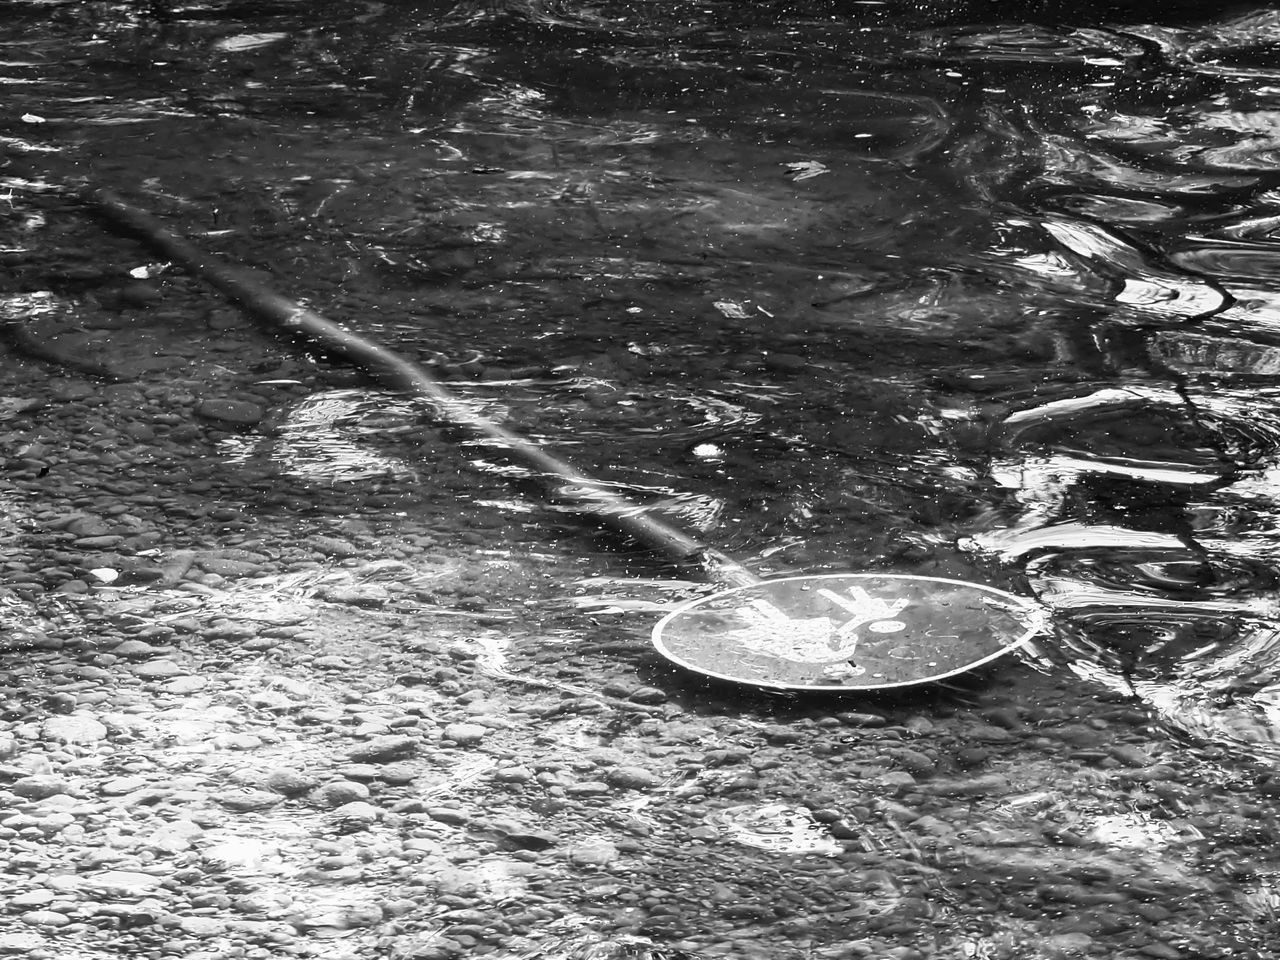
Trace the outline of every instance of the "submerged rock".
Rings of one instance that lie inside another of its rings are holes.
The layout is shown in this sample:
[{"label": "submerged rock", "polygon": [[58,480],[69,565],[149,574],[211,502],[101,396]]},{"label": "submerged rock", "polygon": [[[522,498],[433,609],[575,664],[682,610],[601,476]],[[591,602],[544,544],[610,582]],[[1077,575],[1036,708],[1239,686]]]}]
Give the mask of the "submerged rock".
[{"label": "submerged rock", "polygon": [[446,740],[450,740],[461,746],[473,746],[478,744],[490,733],[488,728],[477,724],[461,722],[447,724],[444,729],[443,735]]},{"label": "submerged rock", "polygon": [[348,750],[347,755],[349,759],[357,763],[383,764],[409,757],[416,753],[420,742],[418,738],[410,736],[389,734],[375,737]]},{"label": "submerged rock", "polygon": [[264,418],[265,413],[261,406],[253,402],[229,399],[205,399],[197,405],[195,411],[197,415],[204,418],[238,426],[254,426]]}]

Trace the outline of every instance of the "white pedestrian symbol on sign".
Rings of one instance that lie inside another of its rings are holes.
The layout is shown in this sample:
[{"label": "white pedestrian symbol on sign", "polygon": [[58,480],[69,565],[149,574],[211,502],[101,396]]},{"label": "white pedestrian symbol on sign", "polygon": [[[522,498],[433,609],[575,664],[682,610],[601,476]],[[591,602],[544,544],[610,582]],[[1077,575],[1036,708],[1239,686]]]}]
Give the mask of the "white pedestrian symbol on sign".
[{"label": "white pedestrian symbol on sign", "polygon": [[752,601],[749,606],[759,618],[754,625],[738,633],[738,641],[745,649],[796,663],[824,664],[823,675],[836,679],[860,675],[865,670],[851,661],[862,638],[857,631],[862,627],[875,634],[893,634],[906,629],[906,624],[895,617],[910,604],[907,599],[884,600],[873,596],[860,586],[852,586],[846,595],[823,588],[816,593],[835,604],[849,616],[843,623],[829,616],[801,618],[789,616],[772,604],[762,600]]},{"label": "white pedestrian symbol on sign", "polygon": [[702,597],[670,612],[654,629],[654,646],[671,661],[710,677],[777,689],[849,691],[895,688],[937,681],[975,668],[1023,644],[1046,628],[1047,612],[1035,602],[992,587],[935,577],[881,573],[873,574],[822,574],[762,580]]},{"label": "white pedestrian symbol on sign", "polygon": [[837,632],[840,636],[846,636],[865,624],[869,624],[868,629],[875,633],[895,633],[906,629],[906,624],[894,618],[908,605],[909,601],[901,598],[888,601],[872,596],[860,586],[849,587],[849,597],[827,589],[819,589],[817,593],[841,607],[852,616]]}]

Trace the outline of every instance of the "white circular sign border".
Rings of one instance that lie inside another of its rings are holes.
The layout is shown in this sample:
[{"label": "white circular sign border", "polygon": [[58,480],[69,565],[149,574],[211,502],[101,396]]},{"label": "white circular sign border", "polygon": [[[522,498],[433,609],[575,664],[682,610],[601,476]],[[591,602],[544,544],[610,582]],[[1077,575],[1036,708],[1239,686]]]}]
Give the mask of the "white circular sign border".
[{"label": "white circular sign border", "polygon": [[[651,641],[656,650],[668,661],[701,675],[738,684],[768,689],[852,694],[907,687],[936,682],[976,669],[1024,645],[1045,629],[1048,619],[1048,611],[1034,600],[994,587],[962,580],[921,575],[886,573],[838,573],[805,575],[765,579],[759,583],[729,588],[684,603],[664,616],[651,630]],[[1029,625],[1022,635],[989,654],[964,666],[938,674],[910,680],[862,686],[787,683],[745,679],[717,672],[689,662],[667,649],[662,638],[663,629],[672,620],[703,604],[768,584],[799,581],[813,581],[841,579],[920,581],[958,586],[994,596],[1031,615]]]}]

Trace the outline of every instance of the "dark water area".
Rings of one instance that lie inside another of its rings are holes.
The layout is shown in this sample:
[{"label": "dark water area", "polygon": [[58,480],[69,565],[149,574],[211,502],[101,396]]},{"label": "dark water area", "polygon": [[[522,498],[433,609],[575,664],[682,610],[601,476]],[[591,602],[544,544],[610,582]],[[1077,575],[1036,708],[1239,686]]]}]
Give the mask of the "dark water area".
[{"label": "dark water area", "polygon": [[[614,651],[578,665],[588,686],[625,667],[706,700],[705,713],[777,717],[812,705],[705,689],[637,654],[656,608],[703,590],[642,549],[609,541],[508,485],[483,451],[430,432],[413,404],[243,326],[218,298],[80,213],[57,189],[83,176],[118,191],[218,255],[256,269],[272,286],[436,369],[475,407],[548,444],[767,575],[882,570],[976,581],[1038,599],[1054,628],[993,672],[908,704],[942,730],[961,708],[987,709],[984,737],[1022,728],[1030,752],[1068,717],[1082,732],[1066,767],[1018,761],[1031,780],[988,823],[958,838],[926,825],[911,844],[937,906],[905,913],[907,928],[932,925],[934,950],[879,954],[851,932],[793,923],[774,957],[1271,957],[1279,901],[1274,766],[1280,758],[1280,124],[1280,13],[1267,4],[773,2],[71,2],[10,0],[0,20],[0,152],[17,163],[0,174],[0,316],[52,341],[82,330],[114,330],[93,357],[161,406],[171,386],[259,405],[264,417],[214,437],[193,488],[169,481],[164,460],[131,467],[129,489],[198,524],[210,486],[246,524],[299,534],[344,514],[381,533],[423,524],[448,563],[488,563],[452,601],[493,611],[498,670],[545,670],[568,650]],[[16,349],[2,393],[56,395],[68,371]],[[645,935],[719,955],[752,956],[748,934],[662,935],[661,923]],[[26,487],[4,503],[17,527],[78,502],[56,486],[45,505]],[[1207,897],[1216,908],[1163,937],[1160,898]],[[15,603],[42,600],[79,575],[43,579],[13,562]],[[1088,719],[1106,709],[1130,717],[1119,762]],[[1036,894],[970,894],[1004,869],[1036,877]],[[1101,845],[1155,885],[1147,896],[1089,843]],[[963,821],[978,794],[927,794]],[[26,475],[40,430],[12,432]],[[1089,777],[1116,764],[1132,769],[1121,790]],[[1161,783],[1135,756],[1175,765],[1179,776]],[[908,843],[894,820],[875,843]],[[980,842],[992,822],[1013,839]]]}]

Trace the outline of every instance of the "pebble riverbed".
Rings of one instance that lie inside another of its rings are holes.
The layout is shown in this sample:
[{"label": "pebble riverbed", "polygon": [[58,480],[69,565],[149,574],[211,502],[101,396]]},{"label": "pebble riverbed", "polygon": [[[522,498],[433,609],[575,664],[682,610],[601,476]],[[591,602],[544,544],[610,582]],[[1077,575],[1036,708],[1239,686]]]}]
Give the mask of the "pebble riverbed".
[{"label": "pebble riverbed", "polygon": [[[278,426],[281,410],[362,387],[351,372],[272,344],[188,280],[141,283],[84,266],[74,278],[91,292],[48,307],[25,331],[45,344],[44,359],[15,352],[1,368],[4,538],[0,672],[0,954],[41,958],[323,958],[586,957],[892,958],[1261,958],[1275,956],[1278,782],[1220,751],[1154,734],[1147,711],[1117,696],[1082,697],[1073,677],[1043,675],[1012,659],[960,684],[888,701],[760,698],[670,672],[645,645],[646,610],[583,613],[560,601],[599,569],[539,543],[537,532],[459,501],[483,482],[460,475],[447,447],[401,471],[329,486],[282,470],[269,448],[299,438]],[[311,455],[342,440],[333,430],[312,436]],[[88,357],[113,379],[68,368]]]}]

